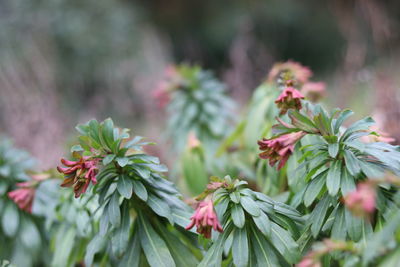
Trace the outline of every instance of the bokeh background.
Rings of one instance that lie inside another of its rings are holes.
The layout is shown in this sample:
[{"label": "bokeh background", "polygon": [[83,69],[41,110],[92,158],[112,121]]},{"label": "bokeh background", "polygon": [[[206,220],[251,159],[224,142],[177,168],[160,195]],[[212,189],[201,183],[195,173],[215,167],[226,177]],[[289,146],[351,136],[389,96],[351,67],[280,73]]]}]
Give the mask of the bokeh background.
[{"label": "bokeh background", "polygon": [[163,157],[168,156],[167,146],[163,146],[164,112],[158,108],[151,93],[168,64],[184,62],[195,63],[213,71],[228,86],[230,95],[239,103],[237,113],[239,115],[255,87],[264,80],[273,62],[291,59],[300,62],[314,70],[315,79],[327,82],[328,96],[325,101],[328,106],[350,107],[361,115],[372,114],[385,131],[400,140],[400,1],[360,0],[303,1],[277,0],[208,0],[198,1],[176,0],[42,0],[35,1],[17,0],[1,0],[0,5],[0,133],[11,137],[18,146],[29,151],[40,160],[42,169],[53,167],[71,142],[75,125],[92,118],[103,119],[111,116],[118,125],[134,129],[134,134],[146,136],[162,144],[155,153]]}]

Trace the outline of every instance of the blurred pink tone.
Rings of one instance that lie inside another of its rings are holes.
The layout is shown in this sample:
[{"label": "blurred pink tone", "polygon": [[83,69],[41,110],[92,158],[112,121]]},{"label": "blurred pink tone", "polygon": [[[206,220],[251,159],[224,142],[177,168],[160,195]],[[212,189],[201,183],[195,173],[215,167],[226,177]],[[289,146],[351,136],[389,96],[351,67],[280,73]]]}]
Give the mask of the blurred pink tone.
[{"label": "blurred pink tone", "polygon": [[206,238],[211,238],[211,229],[214,229],[216,231],[223,232],[222,226],[220,224],[217,216],[214,210],[213,201],[211,199],[200,202],[194,214],[191,218],[191,222],[186,228],[187,231],[195,226],[197,227],[197,232],[202,235]]},{"label": "blurred pink tone", "polygon": [[305,98],[313,102],[317,102],[321,99],[326,95],[326,84],[323,82],[306,82],[301,89],[301,93],[305,96]]},{"label": "blurred pink tone", "polygon": [[193,148],[198,147],[202,144],[201,143],[194,132],[192,131],[191,131],[188,136],[188,144],[189,148]]},{"label": "blurred pink tone", "polygon": [[70,161],[65,159],[61,159],[61,163],[68,167],[57,167],[57,170],[65,175],[65,179],[61,186],[64,187],[69,187],[74,186],[75,197],[78,198],[81,194],[85,193],[90,183],[95,184],[97,183],[96,176],[98,172],[97,166],[99,159],[92,159],[89,157],[82,157],[77,161]]},{"label": "blurred pink tone", "polygon": [[300,267],[320,267],[322,266],[320,262],[307,255],[295,266]]},{"label": "blurred pink tone", "polygon": [[288,159],[294,151],[294,144],[307,134],[302,131],[290,133],[269,139],[265,139],[258,141],[259,149],[265,152],[259,154],[260,158],[265,159],[269,159],[270,166],[274,166],[279,160],[278,170],[282,168],[285,164]]},{"label": "blurred pink tone", "polygon": [[268,81],[271,82],[275,81],[281,74],[287,72],[298,82],[302,83],[306,83],[313,74],[311,70],[307,67],[304,66],[297,62],[292,61],[288,61],[283,63],[276,63],[271,70],[268,76]]},{"label": "blurred pink tone", "polygon": [[378,134],[378,136],[376,135],[371,134],[366,136],[363,136],[360,138],[362,142],[368,143],[377,142],[391,143],[395,142],[395,138],[392,138],[389,134],[385,132],[380,130],[378,126],[374,125],[370,127],[370,131],[372,131]]},{"label": "blurred pink tone", "polygon": [[301,99],[304,99],[304,97],[298,90],[293,87],[286,87],[283,91],[275,101],[275,102],[280,109],[281,109],[280,113],[281,115],[286,114],[287,110],[290,109],[294,109],[299,110],[302,108]]},{"label": "blurred pink tone", "polygon": [[165,108],[171,100],[170,95],[173,89],[178,85],[180,80],[178,71],[174,65],[168,65],[164,71],[164,74],[162,80],[158,82],[155,89],[152,93],[153,98],[156,100],[160,108]]},{"label": "blurred pink tone", "polygon": [[366,182],[357,185],[357,189],[344,197],[344,202],[347,208],[356,216],[360,217],[364,217],[374,212],[376,203],[376,196],[375,187],[373,184]]}]

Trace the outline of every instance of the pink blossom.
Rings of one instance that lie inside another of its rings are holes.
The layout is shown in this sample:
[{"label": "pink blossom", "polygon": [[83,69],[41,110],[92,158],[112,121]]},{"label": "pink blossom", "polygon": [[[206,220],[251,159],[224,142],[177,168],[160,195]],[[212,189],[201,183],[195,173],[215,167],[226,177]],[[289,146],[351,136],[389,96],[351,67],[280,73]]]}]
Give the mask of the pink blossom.
[{"label": "pink blossom", "polygon": [[30,213],[32,212],[32,206],[35,194],[35,189],[30,182],[26,182],[22,183],[18,183],[16,184],[19,188],[15,190],[8,193],[8,197],[14,201],[18,206],[20,209]]},{"label": "pink blossom", "polygon": [[98,172],[97,164],[99,160],[97,159],[92,159],[89,157],[82,157],[77,161],[70,161],[65,159],[61,159],[61,163],[68,167],[57,167],[57,170],[65,175],[65,179],[61,186],[64,187],[69,187],[74,186],[75,198],[79,197],[81,194],[85,193],[90,183],[95,184],[97,183],[96,176]]},{"label": "pink blossom", "polygon": [[302,131],[298,131],[300,132],[295,132],[286,134],[268,139],[263,138],[263,140],[258,141],[259,148],[264,152],[259,154],[259,157],[263,159],[269,159],[270,166],[274,166],[279,160],[278,170],[284,166],[286,162],[293,152],[295,143],[301,139],[306,133]]},{"label": "pink blossom", "polygon": [[376,194],[374,185],[367,182],[357,184],[357,189],[344,197],[344,202],[347,208],[356,216],[363,217],[370,214],[374,212],[375,208],[376,200]]},{"label": "pink blossom", "polygon": [[282,63],[278,63],[274,65],[270,72],[268,76],[268,81],[271,82],[275,80],[281,75],[287,73],[289,74],[289,79],[294,79],[299,82],[302,83],[306,83],[311,76],[312,76],[312,72],[309,68],[304,66],[299,63],[293,61],[289,61]]},{"label": "pink blossom", "polygon": [[301,90],[301,93],[308,99],[313,102],[317,102],[318,101],[325,96],[326,92],[326,86],[324,82],[308,82],[304,84]]},{"label": "pink blossom", "polygon": [[195,226],[197,227],[197,232],[202,235],[206,238],[211,238],[211,229],[221,232],[223,231],[222,227],[219,222],[216,213],[215,214],[213,203],[211,199],[200,202],[194,214],[191,218],[191,222],[186,228],[187,231]]},{"label": "pink blossom", "polygon": [[296,89],[292,87],[286,87],[283,91],[275,101],[277,105],[281,110],[280,114],[282,115],[286,113],[288,109],[294,109],[299,110],[302,108],[301,99],[304,99],[304,96]]}]

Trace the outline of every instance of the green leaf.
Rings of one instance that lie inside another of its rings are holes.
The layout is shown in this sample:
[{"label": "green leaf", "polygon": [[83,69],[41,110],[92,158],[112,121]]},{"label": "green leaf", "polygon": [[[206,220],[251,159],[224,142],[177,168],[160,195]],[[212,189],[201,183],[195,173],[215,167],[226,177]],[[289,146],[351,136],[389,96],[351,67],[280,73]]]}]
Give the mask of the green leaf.
[{"label": "green leaf", "polygon": [[312,223],[311,230],[314,237],[317,237],[323,224],[324,223],[327,211],[330,205],[330,198],[329,196],[325,194],[325,197],[317,204],[309,218],[309,223]]},{"label": "green leaf", "polygon": [[336,158],[337,155],[339,150],[339,143],[333,143],[328,145],[328,151],[329,155],[333,158]]},{"label": "green leaf", "polygon": [[140,258],[141,254],[141,248],[140,244],[139,235],[138,233],[135,233],[131,238],[129,245],[126,252],[123,257],[120,263],[119,262],[119,267],[139,267]]},{"label": "green leaf", "polygon": [[248,243],[247,232],[245,227],[241,228],[243,229],[238,229],[234,230],[233,235],[232,251],[233,259],[235,266],[240,267],[246,267],[248,263],[249,255],[249,248]]},{"label": "green leaf", "polygon": [[84,150],[81,145],[74,145],[73,147],[72,145],[70,152],[71,150],[71,153],[75,152],[79,152],[84,151]]},{"label": "green leaf", "polygon": [[16,235],[20,222],[20,217],[17,208],[13,202],[9,201],[5,208],[2,218],[2,224],[3,230],[6,236],[10,237],[14,237]]},{"label": "green leaf", "polygon": [[121,257],[127,248],[130,234],[130,217],[128,204],[129,203],[125,202],[122,206],[122,221],[121,225],[115,232],[112,236],[111,239],[112,249],[114,253],[117,257]]},{"label": "green leaf", "polygon": [[138,231],[140,238],[140,242],[148,262],[151,267],[172,267],[176,266],[174,261],[165,243],[155,231],[148,220],[143,214],[139,214],[138,217],[139,223],[139,227]]},{"label": "green leaf", "polygon": [[350,110],[343,110],[338,116],[334,123],[334,132],[336,135],[339,131],[340,127],[347,118],[354,114],[354,112]]},{"label": "green leaf", "polygon": [[129,158],[127,157],[117,157],[116,160],[119,166],[123,167],[127,165],[129,161]]},{"label": "green leaf", "polygon": [[251,215],[256,217],[260,215],[261,212],[260,209],[256,203],[253,199],[247,196],[241,196],[240,201],[240,203],[245,210]]},{"label": "green leaf", "polygon": [[[73,247],[76,235],[75,229],[71,226],[68,230],[66,225],[62,225],[57,232],[55,245],[55,249],[52,260],[51,266],[58,266],[63,267],[68,265],[68,260]],[[96,252],[93,252],[93,239],[89,244],[86,249],[85,262],[87,266],[91,266],[93,256]],[[99,245],[99,241],[95,243]]]},{"label": "green leaf", "polygon": [[133,187],[131,179],[127,176],[123,174],[121,175],[120,175],[118,180],[117,187],[118,192],[125,198],[128,199],[130,199],[132,195]]},{"label": "green leaf", "polygon": [[341,161],[334,161],[330,168],[329,168],[326,180],[326,185],[328,189],[329,194],[333,196],[335,196],[338,192],[340,187],[341,173],[341,168],[342,166]]},{"label": "green leaf", "polygon": [[170,222],[172,224],[173,224],[173,220],[170,208],[167,203],[156,196],[152,194],[151,193],[148,197],[147,203],[151,208],[154,212],[160,216],[167,218]]},{"label": "green leaf", "polygon": [[231,215],[233,222],[238,228],[242,228],[244,226],[245,222],[245,217],[244,212],[241,206],[237,204],[233,204],[232,210],[231,211]]},{"label": "green leaf", "polygon": [[304,195],[304,204],[308,207],[312,204],[319,194],[320,194],[321,190],[325,184],[325,180],[328,172],[324,171],[312,180],[308,185]]},{"label": "green leaf", "polygon": [[356,190],[356,187],[355,182],[353,178],[345,167],[342,169],[341,182],[341,188],[342,196],[345,196],[351,192]]},{"label": "green leaf", "polygon": [[105,142],[109,149],[112,149],[112,145],[114,141],[114,126],[113,121],[109,118],[105,120],[104,120],[101,126],[102,130],[102,136]]},{"label": "green leaf", "polygon": [[198,261],[190,250],[188,246],[181,242],[177,236],[173,234],[163,225],[157,220],[156,223],[156,227],[161,236],[166,243],[175,262],[178,267],[194,266],[198,266]]},{"label": "green leaf", "polygon": [[229,194],[231,195],[229,195],[231,200],[232,201],[237,204],[241,203],[240,202],[240,193],[236,191],[233,192]]},{"label": "green leaf", "polygon": [[121,214],[119,204],[119,198],[118,193],[114,193],[107,205],[107,209],[109,218],[109,220],[114,227],[119,227],[121,222]]},{"label": "green leaf", "polygon": [[348,209],[345,209],[345,220],[347,231],[351,240],[356,242],[360,240],[362,236],[362,231],[363,223],[362,218],[358,218],[354,217]]},{"label": "green leaf", "polygon": [[[86,266],[92,266],[93,260],[96,253],[100,252],[106,243],[106,238],[98,234],[93,238],[87,246],[86,248],[86,252],[84,260]],[[70,248],[69,246],[68,249],[72,249],[75,236],[76,235],[69,235],[70,231],[68,231],[68,233],[66,237],[64,237],[68,240],[68,244],[70,244]],[[52,264],[52,266],[59,266],[61,265]],[[73,230],[73,228],[70,229]]]},{"label": "green leaf", "polygon": [[344,213],[344,208],[342,207],[337,210],[336,216],[331,232],[331,237],[338,240],[345,240],[347,231],[346,230],[345,220]]},{"label": "green leaf", "polygon": [[270,235],[271,229],[271,222],[268,217],[264,212],[261,212],[259,217],[252,217],[257,227],[264,235],[268,237]]},{"label": "green leaf", "polygon": [[360,173],[361,167],[360,169],[359,161],[353,153],[349,150],[345,150],[344,157],[346,165],[347,170],[349,171],[352,176],[356,176]]},{"label": "green leaf", "polygon": [[271,246],[265,239],[263,235],[261,235],[256,231],[253,228],[252,234],[249,239],[251,240],[255,254],[257,263],[257,267],[274,267],[281,266],[273,248]]},{"label": "green leaf", "polygon": [[110,163],[114,160],[115,156],[114,154],[109,154],[103,158],[102,162],[104,166],[109,164]]},{"label": "green leaf", "polygon": [[289,263],[293,264],[299,261],[300,259],[300,252],[298,246],[298,244],[294,241],[289,232],[285,230],[278,225],[273,222],[271,222],[271,233],[270,240],[271,242],[275,247]]},{"label": "green leaf", "polygon": [[29,221],[25,218],[26,219],[22,220],[20,237],[21,237],[22,244],[27,248],[32,251],[37,251],[40,249],[41,243],[41,237],[39,232],[36,226],[33,221]]},{"label": "green leaf", "polygon": [[148,194],[146,189],[144,185],[140,181],[136,180],[132,180],[133,185],[133,189],[135,193],[138,197],[144,201],[147,201],[148,197]]}]

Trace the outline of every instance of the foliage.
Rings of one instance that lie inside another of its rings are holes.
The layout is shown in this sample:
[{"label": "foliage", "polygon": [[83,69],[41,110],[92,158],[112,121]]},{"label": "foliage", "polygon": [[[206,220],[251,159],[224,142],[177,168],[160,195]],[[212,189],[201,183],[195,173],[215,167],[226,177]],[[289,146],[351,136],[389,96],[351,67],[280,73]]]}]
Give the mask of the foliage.
[{"label": "foliage", "polygon": [[0,254],[0,259],[7,259],[18,266],[31,266],[35,263],[43,262],[46,254],[46,243],[44,234],[42,227],[42,219],[18,208],[18,207],[8,196],[9,192],[17,188],[17,183],[25,182],[31,180],[26,171],[33,166],[35,162],[30,155],[23,151],[15,148],[8,139],[0,138],[0,219],[1,223],[0,228],[0,241],[1,245]]},{"label": "foliage", "polygon": [[[26,171],[32,167],[29,157],[14,148],[5,140],[0,146],[0,217],[2,221],[0,236],[2,242],[9,242],[10,246],[0,252],[0,256],[19,264],[21,259],[26,260],[26,265],[74,266],[83,262],[87,266],[291,266],[295,264],[301,267],[334,266],[395,266],[399,259],[400,173],[400,147],[384,142],[392,140],[381,136],[379,130],[371,130],[375,122],[369,117],[348,124],[347,120],[353,115],[353,111],[336,109],[329,112],[316,102],[315,96],[322,93],[320,85],[310,84],[311,71],[295,62],[278,63],[271,71],[267,80],[256,90],[246,113],[228,136],[227,131],[232,116],[225,108],[230,102],[220,84],[199,68],[184,65],[170,70],[172,75],[156,95],[161,100],[166,100],[173,117],[169,129],[173,142],[178,147],[179,159],[173,163],[182,167],[183,190],[197,196],[193,199],[184,199],[175,185],[164,176],[167,170],[157,157],[146,154],[144,147],[154,144],[138,136],[130,137],[129,130],[115,127],[111,118],[100,122],[93,120],[75,127],[79,133],[76,144],[71,149],[71,159],[62,159],[57,174],[52,170],[39,174]],[[208,175],[223,173],[224,179]],[[216,124],[223,127],[223,131],[216,131]],[[42,253],[42,246],[51,253]],[[213,108],[205,107],[211,100]]]}]

